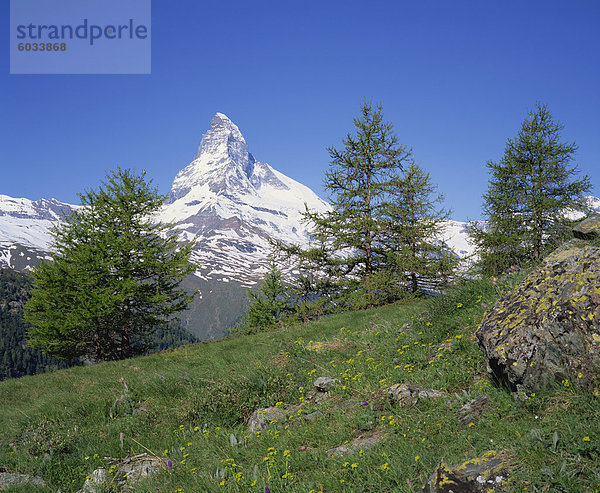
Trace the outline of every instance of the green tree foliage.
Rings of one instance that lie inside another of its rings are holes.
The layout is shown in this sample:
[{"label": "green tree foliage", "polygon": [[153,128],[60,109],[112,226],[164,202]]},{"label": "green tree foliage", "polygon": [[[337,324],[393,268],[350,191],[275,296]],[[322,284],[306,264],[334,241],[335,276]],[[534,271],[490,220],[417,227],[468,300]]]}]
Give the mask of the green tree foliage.
[{"label": "green tree foliage", "polygon": [[423,281],[435,284],[445,281],[451,276],[457,265],[458,258],[443,242],[442,233],[445,221],[449,218],[449,212],[439,208],[444,196],[437,194],[437,186],[431,182],[429,174],[416,164],[412,163],[405,170],[402,178],[394,191],[395,200],[387,206],[385,217],[386,225],[381,242],[390,251],[388,261],[395,272],[403,273],[412,293],[417,293]]},{"label": "green tree foliage", "polygon": [[[23,318],[23,309],[30,296],[32,281],[28,276],[7,268],[1,268],[0,273],[0,380],[36,374],[67,367],[82,363],[77,359],[68,361],[46,355],[39,349],[30,347],[27,343],[27,331],[28,325]],[[150,351],[157,351],[199,341],[196,338],[175,322],[171,321],[167,330],[160,328],[153,332],[149,339]]]},{"label": "green tree foliage", "polygon": [[173,320],[168,323],[166,327],[160,327],[153,331],[147,338],[147,353],[157,352],[171,348],[175,348],[184,345],[201,342],[197,338],[183,327],[179,321]]},{"label": "green tree foliage", "polygon": [[274,260],[271,258],[269,270],[257,291],[248,290],[249,305],[243,319],[234,330],[247,333],[260,329],[274,325],[286,315],[294,310],[291,299],[290,292],[290,287],[283,281],[283,277]]},{"label": "green tree foliage", "polygon": [[488,224],[482,229],[477,223],[471,223],[469,231],[476,244],[482,270],[489,274],[499,273],[514,265],[520,265],[540,261],[544,254],[566,235],[568,221],[567,210],[587,212],[587,206],[584,195],[592,190],[588,175],[575,179],[579,172],[578,167],[572,163],[577,147],[574,143],[561,141],[561,135],[564,125],[555,121],[546,105],[537,103],[534,109],[529,111],[515,139],[508,139],[504,154],[499,162],[488,162],[487,166],[491,175],[487,192],[483,196],[484,201],[483,212]]},{"label": "green tree foliage", "polygon": [[66,361],[44,355],[41,350],[26,346],[26,325],[23,319],[23,308],[30,295],[31,281],[28,277],[13,270],[2,268],[0,272],[0,380],[30,375],[68,366]]},{"label": "green tree foliage", "polygon": [[[298,260],[298,268],[303,274],[298,281],[302,295],[333,299],[338,306],[348,304],[354,307],[375,305],[397,299],[407,288],[407,273],[415,283],[415,278],[425,272],[432,273],[433,239],[439,231],[442,214],[434,213],[436,199],[428,198],[435,188],[429,183],[429,176],[413,163],[412,151],[399,143],[392,124],[384,121],[382,107],[363,103],[360,117],[354,119],[355,135],[348,134],[343,141],[343,149],[328,148],[332,163],[325,175],[324,187],[331,193],[332,212],[320,213],[307,211],[304,218],[314,226],[313,231],[314,242],[308,250],[296,246],[279,245],[282,251]],[[421,219],[426,219],[422,227],[416,223]]]},{"label": "green tree foliage", "polygon": [[91,190],[79,195],[82,205],[69,216],[66,223],[53,230],[53,262],[44,262],[34,269],[34,289],[25,311],[25,318],[33,326],[29,331],[30,346],[41,348],[47,354],[69,359],[83,355],[95,361],[123,359],[144,352],[146,339],[159,327],[165,327],[172,315],[184,309],[193,298],[178,286],[183,277],[194,270],[189,260],[193,244],[179,245],[169,226],[157,222],[151,217],[166,200],[144,179],[144,174],[135,175],[131,170],[118,169],[109,174],[97,191]]}]

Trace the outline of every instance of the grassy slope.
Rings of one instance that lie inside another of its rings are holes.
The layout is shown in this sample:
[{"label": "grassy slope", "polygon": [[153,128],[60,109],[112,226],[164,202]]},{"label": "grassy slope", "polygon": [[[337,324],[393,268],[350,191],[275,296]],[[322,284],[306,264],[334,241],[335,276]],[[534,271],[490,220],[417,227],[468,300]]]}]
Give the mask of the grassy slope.
[{"label": "grassy slope", "polygon": [[[510,394],[490,383],[483,358],[471,336],[484,310],[482,304],[492,305],[499,289],[484,281],[471,283],[445,297],[332,316],[310,323],[209,344],[199,344],[125,361],[59,371],[0,383],[0,469],[42,475],[49,487],[38,491],[76,491],[95,468],[111,463],[102,457],[123,457],[149,451],[172,460],[173,466],[136,487],[136,491],[185,492],[219,491],[264,492],[266,484],[271,492],[288,491],[418,491],[441,458],[454,465],[491,449],[508,451],[515,460],[506,491],[593,491],[600,486],[600,406],[597,398],[568,387],[533,396],[525,403],[516,403]],[[254,408],[300,402],[318,375],[343,379],[344,387],[333,392],[334,403],[353,397],[369,403],[327,412],[311,424],[297,415],[285,425],[265,429],[259,436],[246,436],[244,422]],[[386,399],[383,409],[374,405],[373,392],[401,381],[447,391],[452,398],[420,403],[409,409],[396,409]],[[472,426],[461,426],[455,414],[461,404],[484,392],[492,395],[492,411]],[[374,432],[386,433],[387,439],[379,445],[347,457],[330,458],[326,451],[359,435]],[[123,388],[124,377],[134,401],[146,410],[132,414],[126,406],[110,410]],[[335,343],[325,351],[310,350],[310,340]],[[232,432],[242,444],[230,446]],[[36,491],[28,486],[6,491]],[[411,327],[401,326],[412,319]]]}]

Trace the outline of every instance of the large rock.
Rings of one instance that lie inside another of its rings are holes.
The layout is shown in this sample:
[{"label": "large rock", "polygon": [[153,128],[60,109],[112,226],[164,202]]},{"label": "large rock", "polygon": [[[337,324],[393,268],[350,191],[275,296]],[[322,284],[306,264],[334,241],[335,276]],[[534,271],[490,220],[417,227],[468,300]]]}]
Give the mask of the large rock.
[{"label": "large rock", "polygon": [[593,369],[600,361],[600,249],[588,246],[579,250],[569,258],[558,262],[550,263],[529,275],[518,287],[498,300],[492,309],[485,314],[476,334],[492,371],[515,391],[534,391],[552,386],[557,382],[566,385],[576,383],[591,386],[596,384]]},{"label": "large rock", "polygon": [[495,491],[503,491],[502,487],[506,482],[505,473],[510,464],[508,457],[495,451],[488,451],[482,456],[451,467],[441,460],[435,471],[423,487],[423,493],[491,493]]},{"label": "large rock", "polygon": [[269,407],[255,410],[249,420],[247,430],[248,434],[252,434],[262,430],[271,424],[278,422],[283,422],[286,418],[286,413],[281,409],[277,407]]},{"label": "large rock", "polygon": [[573,229],[573,233],[575,237],[586,240],[590,240],[600,236],[600,214],[594,214],[577,224]]},{"label": "large rock", "polygon": [[29,475],[5,472],[0,472],[0,490],[8,489],[14,486],[21,486],[24,488],[26,485],[43,487],[45,484],[42,478],[38,476],[33,476]]}]

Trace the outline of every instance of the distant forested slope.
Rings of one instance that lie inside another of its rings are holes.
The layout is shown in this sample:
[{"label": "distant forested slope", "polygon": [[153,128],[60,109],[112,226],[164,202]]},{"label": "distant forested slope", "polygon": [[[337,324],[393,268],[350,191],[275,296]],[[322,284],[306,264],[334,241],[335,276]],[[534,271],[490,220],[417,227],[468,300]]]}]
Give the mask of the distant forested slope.
[{"label": "distant forested slope", "polygon": [[[31,277],[8,268],[0,268],[0,380],[35,374],[61,368],[66,368],[79,362],[68,362],[64,360],[44,355],[41,350],[32,348],[27,345],[27,325],[23,319],[23,308],[28,299],[32,284]],[[170,330],[157,330],[151,339],[152,351],[157,351],[199,341],[192,335],[173,321]]]},{"label": "distant forested slope", "polygon": [[28,347],[26,343],[26,324],[23,320],[23,307],[28,299],[31,286],[31,279],[27,276],[11,269],[3,268],[0,271],[0,380],[34,374],[57,368],[65,368],[69,365],[66,361],[46,356],[40,350]]}]

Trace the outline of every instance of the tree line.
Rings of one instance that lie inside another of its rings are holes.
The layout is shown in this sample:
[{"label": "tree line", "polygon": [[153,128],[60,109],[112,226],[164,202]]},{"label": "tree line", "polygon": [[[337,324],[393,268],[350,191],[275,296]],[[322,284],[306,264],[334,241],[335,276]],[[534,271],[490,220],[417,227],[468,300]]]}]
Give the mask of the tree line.
[{"label": "tree line", "polygon": [[23,308],[29,297],[32,279],[9,268],[1,268],[0,273],[0,380],[36,374],[53,369],[66,368],[69,364],[64,360],[45,355],[41,350],[32,348],[27,345],[27,325],[23,319]]},{"label": "tree line", "polygon": [[[324,181],[325,189],[331,193],[332,211],[321,214],[306,210],[305,219],[313,228],[314,241],[309,248],[277,242],[275,254],[294,259],[293,266],[300,274],[289,287],[273,263],[260,290],[249,294],[250,304],[246,317],[237,329],[246,331],[270,325],[291,314],[298,316],[319,314],[329,311],[364,308],[419,294],[419,282],[428,279],[443,281],[451,278],[457,267],[458,259],[443,243],[444,221],[450,213],[438,207],[442,200],[428,173],[415,163],[411,150],[398,142],[392,124],[383,120],[382,107],[364,103],[359,117],[354,119],[354,133],[345,136],[342,149],[329,148],[331,162]],[[508,140],[501,160],[487,162],[490,177],[487,191],[483,196],[483,221],[470,221],[467,231],[476,248],[476,260],[472,269],[479,275],[494,276],[513,268],[534,265],[570,235],[571,218],[574,213],[589,214],[589,208],[585,195],[591,192],[591,183],[587,174],[579,178],[579,169],[573,162],[577,147],[575,143],[562,141],[561,132],[565,126],[554,120],[548,106],[538,103],[528,113],[516,137]]]},{"label": "tree line", "polygon": [[[340,148],[329,147],[330,164],[324,178],[324,187],[330,194],[331,210],[320,213],[306,209],[304,219],[311,227],[312,240],[308,247],[273,241],[274,250],[269,269],[259,290],[249,292],[249,309],[235,330],[247,332],[269,326],[288,316],[304,319],[335,311],[366,308],[422,294],[423,282],[433,281],[442,286],[454,276],[460,259],[444,242],[444,223],[451,212],[440,207],[443,199],[428,172],[416,163],[412,149],[400,143],[392,123],[384,120],[382,106],[364,102]],[[84,208],[75,210],[63,225],[53,230],[53,261],[41,263],[33,272],[33,289],[25,310],[30,346],[42,349],[45,354],[68,359],[84,357],[97,361],[120,359],[144,353],[157,330],[167,330],[176,314],[187,307],[193,296],[179,287],[182,278],[196,270],[190,259],[195,243],[182,243],[173,227],[152,219],[165,200],[141,174],[119,168],[109,174],[99,188],[79,195]],[[547,251],[569,234],[569,211],[587,212],[584,195],[591,191],[589,176],[578,178],[579,170],[573,163],[576,144],[561,141],[562,124],[555,122],[547,106],[538,103],[528,114],[515,138],[508,140],[501,160],[486,163],[491,175],[483,206],[484,223],[470,223],[469,230],[477,249],[479,275],[496,274],[516,264],[521,266],[538,263]],[[281,266],[285,263],[296,273],[292,280],[284,279]]]}]

